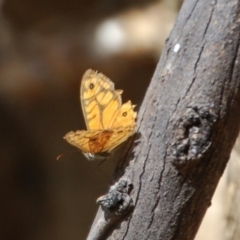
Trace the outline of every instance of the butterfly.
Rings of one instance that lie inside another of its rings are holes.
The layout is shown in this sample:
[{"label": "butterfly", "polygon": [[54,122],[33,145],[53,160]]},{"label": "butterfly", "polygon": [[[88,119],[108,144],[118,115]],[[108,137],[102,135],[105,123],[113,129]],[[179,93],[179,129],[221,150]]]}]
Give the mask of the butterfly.
[{"label": "butterfly", "polygon": [[75,132],[71,131],[64,136],[65,140],[74,146],[82,150],[83,154],[86,156],[88,160],[100,159],[104,159],[111,155],[111,152],[136,132],[136,121],[137,113],[133,110],[135,106],[129,101],[123,104],[121,96],[123,90],[116,90],[113,82],[108,77],[89,68],[83,75],[80,90],[80,99],[87,130],[79,130]]}]

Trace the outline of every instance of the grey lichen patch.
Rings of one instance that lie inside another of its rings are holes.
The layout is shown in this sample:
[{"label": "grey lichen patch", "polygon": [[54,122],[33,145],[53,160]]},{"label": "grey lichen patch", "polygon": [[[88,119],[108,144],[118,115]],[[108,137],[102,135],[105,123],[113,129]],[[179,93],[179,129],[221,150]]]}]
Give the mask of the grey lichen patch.
[{"label": "grey lichen patch", "polygon": [[105,213],[105,217],[108,218],[112,216],[113,215],[121,215],[133,207],[133,203],[132,199],[129,195],[129,194],[132,189],[132,184],[128,182],[130,181],[124,180],[120,180],[112,186],[111,187],[108,193],[102,196],[97,199],[97,202],[102,208]]},{"label": "grey lichen patch", "polygon": [[183,115],[176,124],[176,129],[174,138],[175,140],[171,147],[171,156],[175,159],[174,163],[177,165],[184,165],[195,160],[199,160],[203,155],[207,151],[211,145],[212,137],[212,132],[213,126],[217,119],[217,117],[214,111],[213,104],[212,107],[209,103],[209,106],[189,106]]}]

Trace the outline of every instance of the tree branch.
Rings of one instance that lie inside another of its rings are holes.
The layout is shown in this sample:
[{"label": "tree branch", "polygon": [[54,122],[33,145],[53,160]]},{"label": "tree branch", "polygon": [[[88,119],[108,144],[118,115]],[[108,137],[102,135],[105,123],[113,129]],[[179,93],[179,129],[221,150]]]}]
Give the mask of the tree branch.
[{"label": "tree branch", "polygon": [[[123,213],[117,221],[108,221],[105,234],[94,238],[93,233],[96,229],[96,222],[100,220],[105,221],[104,213],[101,208],[90,232],[88,239],[148,239],[174,240],[179,239],[193,239],[204,215],[211,203],[211,199],[218,182],[226,166],[230,153],[239,131],[240,117],[240,94],[239,89],[240,81],[239,72],[240,54],[239,50],[240,30],[240,2],[235,0],[220,0],[216,1],[198,0],[185,0],[175,26],[168,40],[140,110],[138,122],[138,131],[141,136],[135,142],[131,152],[123,157],[117,166],[114,183],[124,179],[132,184],[132,190],[127,192],[134,203],[134,208]],[[114,216],[115,207],[111,210]],[[123,204],[124,200],[117,204]]]}]

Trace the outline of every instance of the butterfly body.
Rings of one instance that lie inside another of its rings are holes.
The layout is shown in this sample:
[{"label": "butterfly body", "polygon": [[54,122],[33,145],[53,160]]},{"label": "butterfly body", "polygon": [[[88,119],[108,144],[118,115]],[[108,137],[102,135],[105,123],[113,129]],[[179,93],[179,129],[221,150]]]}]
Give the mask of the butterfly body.
[{"label": "butterfly body", "polygon": [[136,124],[135,120],[138,114],[133,110],[135,106],[129,101],[123,104],[121,98],[122,90],[115,90],[114,83],[104,75],[88,69],[83,76],[80,91],[80,99],[87,130],[76,131],[67,133],[64,138],[71,144],[82,150],[84,154],[89,160],[106,158],[113,150],[125,141],[132,135],[135,133]]}]

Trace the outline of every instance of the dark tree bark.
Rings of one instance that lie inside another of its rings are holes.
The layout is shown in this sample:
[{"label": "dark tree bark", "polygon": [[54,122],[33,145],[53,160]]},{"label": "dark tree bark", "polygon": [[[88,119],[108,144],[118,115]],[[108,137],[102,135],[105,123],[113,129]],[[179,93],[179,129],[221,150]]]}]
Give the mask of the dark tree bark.
[{"label": "dark tree bark", "polygon": [[[140,110],[138,120],[138,134],[135,138],[131,151],[122,158],[118,165],[114,180],[118,185],[123,178],[127,183],[124,190],[118,190],[116,184],[105,197],[105,202],[99,202],[103,207],[99,211],[87,239],[133,239],[190,240],[194,238],[203,217],[207,209],[211,204],[211,198],[228,161],[230,153],[239,132],[240,118],[240,94],[239,90],[240,80],[240,54],[239,50],[240,34],[240,2],[235,0],[186,0],[183,5],[178,18],[166,45]],[[126,199],[130,207],[123,207],[113,210],[109,209],[109,205],[113,204],[118,194],[119,204],[126,204]],[[127,193],[131,198],[134,206],[132,209]]]}]

